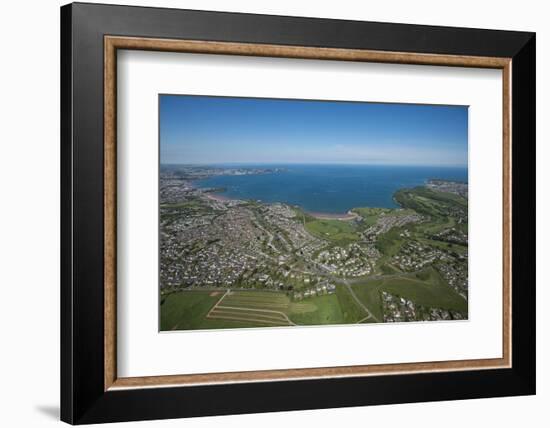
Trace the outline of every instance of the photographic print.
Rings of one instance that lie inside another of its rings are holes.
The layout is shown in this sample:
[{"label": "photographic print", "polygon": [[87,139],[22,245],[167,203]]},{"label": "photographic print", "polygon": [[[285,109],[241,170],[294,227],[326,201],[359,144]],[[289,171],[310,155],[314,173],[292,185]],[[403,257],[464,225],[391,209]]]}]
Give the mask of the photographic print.
[{"label": "photographic print", "polygon": [[160,94],[159,103],[160,182],[159,187],[159,279],[160,331],[412,322],[468,320],[468,106],[461,106],[228,97]]}]

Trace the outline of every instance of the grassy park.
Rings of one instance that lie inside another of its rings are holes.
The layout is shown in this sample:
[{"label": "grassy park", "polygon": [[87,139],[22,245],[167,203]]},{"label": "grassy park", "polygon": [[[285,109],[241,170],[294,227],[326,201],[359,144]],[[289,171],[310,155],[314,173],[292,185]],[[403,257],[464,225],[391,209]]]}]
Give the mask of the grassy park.
[{"label": "grassy park", "polygon": [[357,232],[357,228],[353,225],[346,221],[331,219],[313,219],[309,221],[306,221],[305,226],[306,230],[313,235],[322,239],[325,239],[332,242],[342,244],[356,241],[360,238]]}]

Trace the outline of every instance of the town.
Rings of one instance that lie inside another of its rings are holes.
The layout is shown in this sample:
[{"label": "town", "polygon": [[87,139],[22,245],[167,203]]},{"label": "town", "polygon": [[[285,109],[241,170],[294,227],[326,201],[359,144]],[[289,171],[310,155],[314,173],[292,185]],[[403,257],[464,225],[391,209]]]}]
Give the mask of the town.
[{"label": "town", "polygon": [[[345,219],[325,219],[303,211],[300,207],[279,203],[263,203],[258,201],[228,199],[219,194],[223,189],[196,187],[194,181],[219,174],[234,175],[279,173],[277,169],[168,166],[160,170],[160,291],[163,298],[178,293],[196,296],[199,291],[216,297],[220,291],[227,291],[211,301],[217,305],[233,292],[248,297],[253,291],[262,292],[262,299],[282,295],[286,299],[277,322],[297,324],[307,309],[326,301],[339,301],[345,322],[381,322],[467,319],[468,277],[467,253],[468,243],[467,184],[434,179],[419,188],[399,190],[394,197],[400,208],[391,209],[361,208],[353,209]],[[232,306],[231,314],[225,321],[228,326],[240,322],[248,326],[265,326],[274,306],[260,305],[256,302],[251,306]],[[223,322],[223,315],[218,308],[215,326]],[[427,285],[433,286],[428,297],[421,293]],[[247,297],[242,301],[255,302]]]}]

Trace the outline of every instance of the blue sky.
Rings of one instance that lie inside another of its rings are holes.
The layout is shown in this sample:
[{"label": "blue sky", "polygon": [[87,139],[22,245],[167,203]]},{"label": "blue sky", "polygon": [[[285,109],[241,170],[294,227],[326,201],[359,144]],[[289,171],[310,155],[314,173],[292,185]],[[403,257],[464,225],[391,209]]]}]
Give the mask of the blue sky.
[{"label": "blue sky", "polygon": [[446,106],[267,99],[169,95],[160,95],[160,155],[162,164],[270,163],[278,164],[295,163],[365,164],[466,166],[468,157],[468,109],[463,106]]}]

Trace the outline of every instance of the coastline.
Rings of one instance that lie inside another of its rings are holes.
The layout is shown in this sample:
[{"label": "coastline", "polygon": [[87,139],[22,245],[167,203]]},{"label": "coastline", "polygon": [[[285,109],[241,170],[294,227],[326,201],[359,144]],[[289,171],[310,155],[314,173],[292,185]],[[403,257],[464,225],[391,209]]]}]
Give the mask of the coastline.
[{"label": "coastline", "polygon": [[[422,170],[411,177],[406,176],[403,183],[395,183],[373,188],[373,196],[363,195],[359,192],[352,193],[349,199],[327,194],[326,201],[319,202],[307,194],[307,185],[304,189],[304,197],[297,197],[296,190],[288,193],[285,186],[292,186],[292,180],[267,179],[268,185],[262,180],[263,185],[257,188],[253,186],[247,192],[247,187],[236,197],[228,189],[243,182],[222,180],[204,181],[208,178],[221,176],[246,175],[254,176],[263,173],[265,166],[259,164],[253,168],[250,166],[242,167],[242,171],[235,171],[234,167],[230,168],[213,166],[209,167],[203,167],[197,171],[186,171],[190,186],[202,193],[205,199],[222,203],[253,201],[268,204],[278,201],[287,205],[296,207],[313,218],[321,220],[332,220],[349,221],[357,219],[361,215],[351,211],[359,207],[378,207],[392,209],[401,209],[401,205],[395,198],[395,193],[405,188],[417,186],[428,187],[431,181],[437,180],[442,183],[462,183],[461,176],[462,172],[442,173],[442,178],[435,178],[437,171]],[[330,193],[336,193],[341,183],[346,186],[351,184],[345,181],[337,181]],[[314,173],[315,180],[311,183],[321,185],[322,181]],[[268,201],[261,199],[264,189]],[[417,184],[417,178],[422,176],[423,180]],[[299,182],[296,189],[303,190]],[[298,174],[295,178],[300,179],[303,175]],[[325,197],[322,191],[319,198]],[[330,178],[334,172],[327,175]],[[408,181],[413,182],[408,187]],[[393,192],[390,198],[388,192]],[[344,187],[341,192],[346,192]],[[346,174],[342,173],[345,179]]]},{"label": "coastline", "polygon": [[[360,216],[350,210],[346,213],[327,213],[310,211],[304,210],[305,213],[317,219],[324,220],[331,220],[350,221],[355,219]],[[224,202],[237,201],[240,199],[234,199],[216,192],[203,192],[206,198],[212,200],[219,202]],[[282,204],[289,205],[284,203]]]}]

